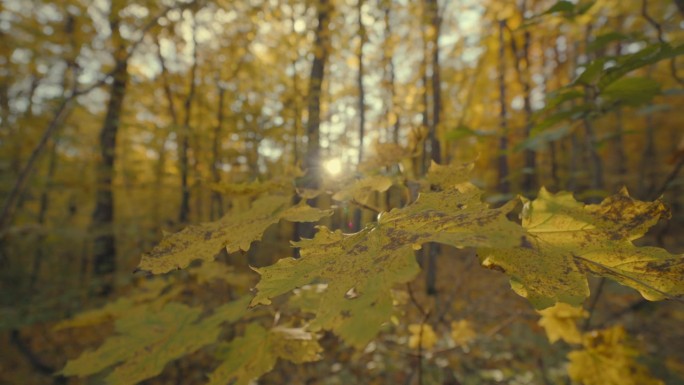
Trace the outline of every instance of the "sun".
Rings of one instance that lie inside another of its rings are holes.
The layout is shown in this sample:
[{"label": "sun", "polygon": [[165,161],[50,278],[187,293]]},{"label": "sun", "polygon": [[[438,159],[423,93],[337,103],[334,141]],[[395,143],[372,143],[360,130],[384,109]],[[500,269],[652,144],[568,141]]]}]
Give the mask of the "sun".
[{"label": "sun", "polygon": [[342,171],[343,167],[341,160],[338,158],[333,158],[328,160],[324,162],[324,167],[328,174],[332,175],[330,176],[335,176],[339,175]]}]

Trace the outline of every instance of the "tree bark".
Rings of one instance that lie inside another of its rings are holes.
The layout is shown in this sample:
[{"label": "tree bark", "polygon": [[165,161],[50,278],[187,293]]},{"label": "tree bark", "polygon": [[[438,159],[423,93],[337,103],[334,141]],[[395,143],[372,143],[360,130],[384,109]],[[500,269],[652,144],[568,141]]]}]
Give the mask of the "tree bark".
[{"label": "tree bark", "polygon": [[[114,230],[114,197],[113,190],[114,168],[116,157],[117,134],[119,130],[123,107],[123,102],[129,77],[127,69],[128,63],[127,57],[122,60],[117,57],[116,66],[117,70],[113,73],[113,80],[110,90],[110,98],[104,123],[100,132],[100,155],[96,169],[96,197],[95,208],[92,215],[91,227],[94,233],[94,247],[93,268],[95,277],[103,281],[96,290],[99,295],[106,296],[110,294],[114,287],[113,275],[116,269],[116,246]],[[113,25],[112,31],[118,31],[118,26]],[[119,48],[118,53],[123,49]]]},{"label": "tree bark", "polygon": [[129,78],[128,69],[128,55],[124,40],[120,34],[118,8],[112,5],[110,16],[110,26],[114,48],[115,67],[112,73],[112,83],[110,87],[110,95],[105,118],[99,137],[100,156],[97,162],[96,171],[96,195],[95,206],[92,216],[91,229],[94,235],[93,252],[93,274],[100,281],[95,290],[97,295],[108,296],[114,288],[114,273],[116,269],[116,241],[114,231],[114,209],[115,205],[113,190],[114,168],[116,160],[116,154],[117,134],[120,127],[123,108],[123,103]]},{"label": "tree bark", "polygon": [[193,60],[191,68],[189,90],[184,102],[184,120],[182,128],[179,133],[179,164],[181,180],[181,201],[178,219],[180,224],[185,224],[189,221],[190,209],[190,199],[189,172],[189,143],[191,128],[190,123],[192,112],[193,101],[196,93],[196,77],[198,62],[196,30],[196,22],[193,14],[192,26],[193,56]]},{"label": "tree bark", "polygon": [[[214,130],[214,133],[212,149],[212,174],[214,183],[219,183],[221,180],[221,174],[220,165],[221,161],[220,152],[222,134],[221,134],[224,118],[224,108],[225,90],[219,83],[218,91],[217,123]],[[211,200],[211,207],[210,218],[213,220],[221,217],[224,215],[222,195],[219,191],[212,191]]]},{"label": "tree bark", "polygon": [[[299,182],[300,187],[315,189],[319,188],[321,183],[320,146],[321,98],[326,64],[329,56],[330,39],[329,22],[333,7],[329,0],[319,0],[316,4],[317,17],[318,23],[315,33],[314,49],[314,56],[312,64],[307,97],[307,111],[306,134],[308,139],[305,156],[303,160],[303,166],[308,174]],[[297,223],[295,239],[306,238],[312,238],[314,231],[314,226],[310,223]],[[311,205],[316,205],[316,199],[311,199],[307,202]]]},{"label": "tree bark", "polygon": [[498,189],[500,193],[505,194],[510,192],[509,172],[507,152],[508,150],[508,121],[505,75],[506,70],[505,55],[505,44],[504,31],[506,27],[506,20],[499,20],[499,85],[500,107],[500,127],[501,131],[499,141],[498,150],[499,152],[497,160],[498,168]]},{"label": "tree bark", "polygon": [[[361,164],[363,159],[364,151],[365,123],[365,103],[364,74],[364,62],[363,49],[367,39],[366,29],[363,24],[362,16],[363,0],[358,0],[357,4],[358,20],[358,28],[359,44],[357,54],[358,65],[357,80],[357,84],[359,95],[357,107],[359,111],[359,148],[357,164]],[[352,228],[355,232],[360,230],[361,226],[362,216],[361,208],[357,207],[354,211],[353,224]]]},{"label": "tree bark", "polygon": [[36,162],[44,150],[50,139],[58,129],[70,113],[72,105],[75,97],[71,95],[62,100],[53,117],[30,156],[26,164],[21,170],[15,182],[0,211],[0,237],[4,232],[12,223],[19,199],[24,193],[26,189],[26,183],[33,172]]},{"label": "tree bark", "polygon": [[[439,41],[441,30],[441,17],[438,5],[437,0],[427,0],[427,15],[429,19],[429,25],[432,30],[431,43],[431,77],[432,99],[432,120],[429,127],[430,157],[433,162],[438,163],[442,163],[441,148],[438,131],[440,126],[442,106],[441,97],[441,76]],[[440,252],[440,244],[432,242],[428,246],[428,259],[426,269],[426,294],[436,296],[438,292],[436,283],[437,279],[438,262],[437,258]]]},{"label": "tree bark", "polygon": [[[522,87],[523,93],[523,107],[525,114],[525,120],[523,136],[526,139],[530,138],[531,132],[533,125],[533,114],[530,95],[531,91],[530,76],[530,62],[529,49],[531,41],[531,33],[527,28],[523,32],[523,40],[522,49],[518,49],[517,42],[512,30],[509,30],[511,40],[510,43],[513,54],[516,59],[514,64],[517,75],[518,81]],[[536,152],[530,148],[523,151],[524,159],[524,167],[523,171],[521,189],[527,196],[531,196],[536,188],[537,183],[536,160]],[[527,10],[527,2],[524,0],[521,5],[520,13],[524,16]]]}]

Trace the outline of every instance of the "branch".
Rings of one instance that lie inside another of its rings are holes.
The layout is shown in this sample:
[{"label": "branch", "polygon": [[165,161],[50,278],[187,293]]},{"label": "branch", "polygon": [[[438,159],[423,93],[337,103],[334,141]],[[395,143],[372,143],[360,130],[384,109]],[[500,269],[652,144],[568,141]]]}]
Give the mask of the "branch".
[{"label": "branch", "polygon": [[360,202],[355,199],[352,199],[350,202],[362,208],[375,212],[377,214],[379,214],[383,211],[377,208]]},{"label": "branch", "polygon": [[[649,15],[648,10],[648,0],[642,0],[641,15],[656,31],[659,42],[666,44],[666,41],[664,37],[664,33],[662,25]],[[676,81],[682,85],[684,85],[684,79],[680,78],[677,73],[676,62],[676,57],[673,57],[670,61],[670,67],[671,73],[673,77]]]},{"label": "branch", "polygon": [[71,105],[75,98],[74,93],[63,100],[60,104],[53,118],[40,139],[38,143],[32,152],[26,164],[21,170],[14,185],[4,203],[0,215],[0,236],[1,238],[7,228],[11,224],[19,197],[24,193],[26,187],[26,183],[34,168],[36,162],[55,131],[59,128],[71,111]]},{"label": "branch", "polygon": [[[37,356],[21,338],[19,330],[13,329],[10,334],[10,340],[20,353],[24,355],[32,367],[39,373],[47,376],[51,376],[55,373],[55,369],[43,362],[41,358]],[[59,375],[54,377],[54,384],[67,384],[67,379],[63,376]]]}]

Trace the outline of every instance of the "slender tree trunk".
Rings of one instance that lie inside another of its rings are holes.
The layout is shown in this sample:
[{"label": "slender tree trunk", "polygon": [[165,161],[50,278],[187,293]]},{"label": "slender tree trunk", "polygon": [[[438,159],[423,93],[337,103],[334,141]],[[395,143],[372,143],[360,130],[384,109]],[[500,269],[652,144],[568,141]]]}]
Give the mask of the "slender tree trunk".
[{"label": "slender tree trunk", "polygon": [[180,224],[185,224],[189,221],[190,209],[190,199],[189,172],[189,153],[191,128],[190,123],[192,115],[192,108],[196,90],[196,77],[198,62],[196,31],[196,22],[193,15],[192,25],[193,59],[190,76],[190,81],[188,94],[184,101],[184,120],[179,139],[179,161],[181,181],[181,201],[178,218]]},{"label": "slender tree trunk", "polygon": [[[212,149],[212,174],[214,183],[219,183],[221,180],[221,160],[220,151],[222,135],[221,131],[224,119],[224,109],[225,89],[219,85],[218,90],[217,125],[215,125]],[[221,217],[224,215],[222,195],[217,191],[212,191],[210,218],[213,220]]]},{"label": "slender tree trunk", "polygon": [[499,141],[498,152],[498,189],[500,193],[505,194],[510,192],[509,172],[507,152],[508,150],[508,122],[505,75],[506,70],[505,55],[505,42],[504,31],[506,27],[506,20],[499,20],[499,85],[500,107],[500,127],[501,131]]},{"label": "slender tree trunk", "polygon": [[[568,173],[568,177],[566,189],[570,191],[575,191],[578,186],[578,182],[577,177],[578,171],[586,167],[586,165],[582,164],[582,159],[581,155],[582,151],[582,147],[576,132],[572,132],[570,138],[569,161],[567,167]],[[568,65],[569,78],[573,77],[579,66],[579,41],[575,41],[572,47],[572,55],[568,53],[568,58],[572,57],[572,65]],[[572,100],[572,108],[576,103]]]},{"label": "slender tree trunk", "polygon": [[304,163],[304,167],[307,171],[310,182],[307,187],[316,188],[320,186],[320,131],[321,113],[320,108],[321,104],[322,86],[324,78],[325,68],[329,54],[329,39],[330,41],[329,20],[332,6],[329,0],[319,0],[317,4],[317,16],[318,24],[316,31],[314,46],[314,56],[311,70],[310,81],[307,99],[307,105],[308,117],[306,125],[306,132],[308,139]]},{"label": "slender tree trunk", "polygon": [[[93,268],[95,277],[102,281],[96,292],[103,296],[110,294],[114,287],[113,275],[116,269],[116,244],[114,230],[114,198],[113,189],[114,169],[116,158],[116,150],[117,136],[122,115],[124,97],[129,77],[127,69],[128,63],[125,47],[121,45],[117,47],[116,62],[116,71],[112,74],[113,81],[110,88],[110,98],[108,103],[106,116],[100,134],[100,156],[96,169],[96,197],[95,208],[92,215],[91,227],[94,233],[94,247]],[[112,22],[112,33],[118,36],[118,23]]]},{"label": "slender tree trunk", "polygon": [[[431,160],[438,164],[442,162],[441,150],[441,146],[439,138],[439,129],[441,121],[441,112],[442,108],[441,95],[441,76],[439,41],[441,30],[441,18],[437,0],[427,0],[427,14],[432,31],[431,42],[431,59],[432,113],[432,119],[429,129],[430,155]],[[436,296],[438,292],[436,283],[437,279],[438,262],[437,258],[440,252],[440,244],[432,242],[428,247],[428,257],[426,273],[426,294]]]},{"label": "slender tree trunk", "polygon": [[367,39],[366,30],[363,24],[362,10],[364,2],[363,0],[358,0],[357,4],[358,18],[358,28],[359,44],[357,54],[358,63],[357,84],[359,95],[358,103],[359,117],[359,143],[358,164],[362,163],[364,152],[365,126],[365,103],[364,74],[364,58],[363,51],[365,43]]},{"label": "slender tree trunk", "polygon": [[[303,166],[307,173],[304,180],[300,181],[300,187],[316,189],[320,187],[321,182],[320,147],[321,97],[326,64],[328,59],[330,46],[330,35],[329,26],[330,16],[333,11],[333,6],[329,0],[319,0],[316,4],[317,17],[318,23],[315,33],[314,50],[314,56],[312,64],[307,97],[307,112],[306,133],[308,138],[305,156],[303,162]],[[312,223],[297,223],[295,239],[313,237],[314,228]],[[316,199],[311,199],[307,202],[311,205],[316,205]]]},{"label": "slender tree trunk", "polygon": [[300,157],[299,152],[299,145],[301,129],[300,124],[302,110],[301,110],[299,94],[299,77],[297,73],[296,66],[297,60],[292,60],[292,68],[293,76],[292,74],[293,99],[293,148],[293,166],[299,166]]},{"label": "slender tree trunk", "polygon": [[[615,113],[616,122],[615,131],[615,140],[614,142],[617,166],[615,171],[619,178],[619,184],[623,185],[627,182],[625,180],[628,169],[628,159],[625,151],[624,128],[624,121],[622,108],[619,106]],[[615,56],[618,57],[622,55],[622,44],[618,41],[615,51]],[[622,17],[619,17],[616,29],[619,32],[623,30],[623,25],[624,21]]]},{"label": "slender tree trunk", "polygon": [[[604,185],[603,176],[603,163],[599,153],[598,152],[598,140],[593,123],[586,113],[583,116],[583,122],[585,130],[585,138],[591,164],[591,181],[590,185],[593,190],[597,191],[603,189]],[[585,86],[585,97],[584,102],[588,104],[591,103],[595,103],[596,97],[592,88],[588,86]],[[593,25],[589,24],[586,28],[585,35],[585,50],[586,52],[593,29]],[[590,59],[587,52],[587,60]]]},{"label": "slender tree trunk", "polygon": [[159,140],[157,146],[157,150],[158,158],[155,167],[154,195],[152,198],[152,208],[155,227],[153,230],[155,235],[162,223],[161,212],[161,207],[163,200],[161,198],[163,191],[165,177],[167,156],[166,151],[166,147],[170,132],[167,127],[163,127],[157,126],[156,129],[160,131],[162,130],[166,131]]},{"label": "slender tree trunk", "polygon": [[388,0],[384,0],[382,4],[384,9],[384,24],[385,28],[384,33],[383,64],[384,76],[387,82],[389,89],[389,95],[387,98],[387,106],[388,130],[391,130],[391,140],[394,144],[399,142],[400,123],[397,108],[397,101],[395,79],[395,69],[393,57],[394,53],[394,38],[392,34],[391,19],[391,8],[392,2]]},{"label": "slender tree trunk", "polygon": [[[364,150],[365,128],[365,103],[364,74],[364,58],[363,51],[365,43],[367,39],[366,30],[363,24],[363,0],[358,0],[357,4],[358,20],[358,28],[359,44],[357,54],[358,65],[357,84],[359,95],[358,101],[359,119],[359,148],[357,164],[361,164],[363,160]],[[356,208],[354,211],[353,225],[352,227],[354,231],[359,231],[361,227],[362,216],[362,212],[360,208]]]},{"label": "slender tree trunk", "polygon": [[63,99],[60,103],[51,121],[33,150],[26,164],[20,171],[15,182],[0,211],[0,237],[13,221],[19,199],[25,193],[27,181],[33,172],[37,161],[52,137],[69,115],[75,97],[71,95]]},{"label": "slender tree trunk", "polygon": [[[42,192],[41,192],[37,222],[41,227],[45,227],[47,220],[47,214],[49,207],[49,195],[57,164],[57,146],[58,142],[56,138],[50,147],[50,155],[45,185]],[[41,232],[42,233],[38,236],[36,250],[29,283],[31,290],[33,290],[40,274],[41,267],[45,253],[45,233]]]},{"label": "slender tree trunk", "polygon": [[674,0],[675,3],[682,17],[684,17],[684,0]]},{"label": "slender tree trunk", "polygon": [[[523,90],[523,106],[525,114],[525,122],[523,136],[525,140],[530,138],[533,123],[533,114],[530,96],[531,91],[530,76],[530,64],[529,49],[531,41],[531,33],[527,28],[523,32],[523,39],[522,50],[518,49],[517,42],[512,30],[509,29],[511,42],[510,43],[513,54],[516,59],[514,64],[517,75],[518,81],[521,85]],[[525,148],[524,153],[524,164],[521,189],[528,197],[532,194],[536,188],[537,183],[536,160],[536,154],[534,150]],[[523,0],[521,6],[520,13],[524,16],[527,10],[527,1]]]}]

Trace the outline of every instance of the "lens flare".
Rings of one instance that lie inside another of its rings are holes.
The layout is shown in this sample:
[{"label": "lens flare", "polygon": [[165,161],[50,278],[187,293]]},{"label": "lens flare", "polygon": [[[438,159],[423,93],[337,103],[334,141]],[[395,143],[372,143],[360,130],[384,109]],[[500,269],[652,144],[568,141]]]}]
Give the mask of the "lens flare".
[{"label": "lens flare", "polygon": [[324,164],[324,166],[328,174],[332,175],[330,176],[335,176],[341,173],[343,168],[341,160],[338,158],[328,159]]}]

